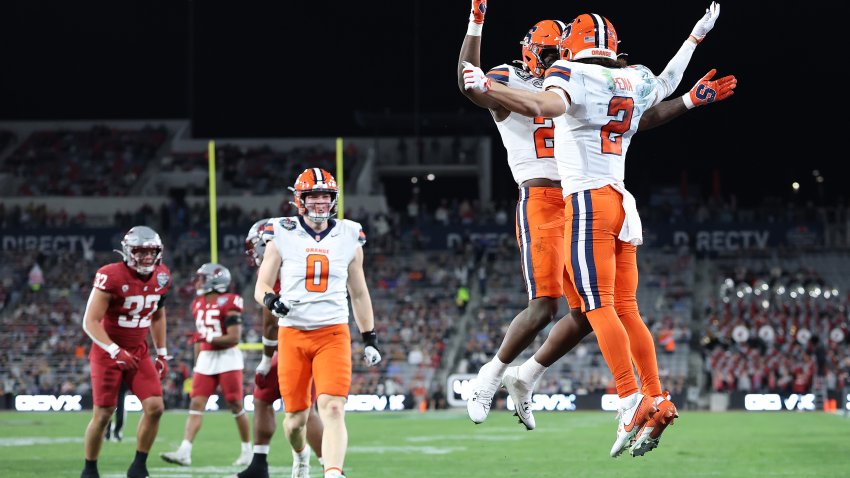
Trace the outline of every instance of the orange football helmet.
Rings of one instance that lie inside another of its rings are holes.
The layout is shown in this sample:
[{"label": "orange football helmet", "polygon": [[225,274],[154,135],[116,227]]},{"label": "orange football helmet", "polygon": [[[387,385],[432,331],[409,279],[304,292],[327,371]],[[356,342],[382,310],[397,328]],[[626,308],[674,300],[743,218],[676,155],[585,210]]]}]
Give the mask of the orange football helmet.
[{"label": "orange football helmet", "polygon": [[607,18],[597,14],[590,13],[580,15],[573,20],[566,28],[559,45],[559,50],[562,58],[566,60],[576,60],[586,58],[606,58],[617,61],[617,48],[619,41],[613,25]]},{"label": "orange football helmet", "polygon": [[[536,77],[541,78],[545,74],[545,70],[557,59],[558,45],[565,26],[563,22],[556,20],[544,20],[535,24],[528,32],[520,43],[522,46],[522,61],[528,71]],[[547,60],[546,50],[552,50],[554,54],[552,59]]]},{"label": "orange football helmet", "polygon": [[[333,176],[328,172],[320,168],[307,168],[298,176],[292,189],[294,196],[294,203],[299,213],[316,222],[323,222],[329,219],[335,213],[338,197],[338,186]],[[308,195],[311,193],[329,193],[332,201],[328,204],[322,204],[320,208],[315,208],[311,211],[307,211],[304,194]],[[317,209],[323,209],[321,212]]]}]

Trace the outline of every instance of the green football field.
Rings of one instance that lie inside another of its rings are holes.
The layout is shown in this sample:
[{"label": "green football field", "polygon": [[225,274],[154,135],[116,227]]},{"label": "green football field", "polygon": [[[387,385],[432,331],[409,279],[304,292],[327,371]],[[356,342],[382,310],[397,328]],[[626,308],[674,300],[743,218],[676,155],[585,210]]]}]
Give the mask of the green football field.
[{"label": "green football field", "polygon": [[[350,443],[345,468],[348,478],[471,477],[715,477],[850,477],[850,418],[818,412],[800,413],[788,412],[730,413],[684,412],[675,425],[667,430],[658,449],[642,457],[608,458],[616,427],[613,414],[600,412],[537,412],[537,430],[526,432],[508,412],[493,412],[485,424],[473,425],[462,410],[444,412],[348,413]],[[77,477],[84,459],[82,437],[90,413],[26,413],[0,412],[0,477]],[[238,455],[238,437],[232,418],[226,412],[208,413],[194,447],[192,467],[180,467],[161,462],[158,453],[174,449],[180,443],[186,412],[167,412],[148,462],[152,477],[221,477],[239,470],[229,465]],[[122,478],[134,453],[134,436],[139,413],[129,414],[123,443],[105,443],[99,462],[102,478]],[[270,458],[272,476],[289,477],[291,454],[281,434],[275,436]],[[313,462],[312,477],[322,477],[318,463]]]}]

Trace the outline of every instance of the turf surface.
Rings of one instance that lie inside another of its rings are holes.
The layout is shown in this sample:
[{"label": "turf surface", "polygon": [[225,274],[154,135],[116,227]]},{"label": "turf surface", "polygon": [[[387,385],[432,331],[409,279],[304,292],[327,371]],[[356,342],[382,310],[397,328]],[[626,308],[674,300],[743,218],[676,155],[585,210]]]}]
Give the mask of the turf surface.
[{"label": "turf surface", "polygon": [[[643,457],[608,458],[616,427],[613,414],[601,412],[537,412],[537,429],[528,433],[508,412],[493,412],[485,424],[473,425],[462,410],[444,412],[348,413],[350,445],[345,467],[348,478],[445,477],[687,477],[850,477],[850,418],[818,412],[713,413],[684,411],[676,424],[665,432],[660,447]],[[0,413],[0,477],[78,477],[83,463],[83,432],[90,416],[89,412],[69,413]],[[222,477],[240,470],[230,465],[239,453],[238,436],[232,419],[227,412],[208,413],[194,446],[192,467],[179,467],[162,462],[158,453],[175,449],[181,441],[186,412],[166,412],[148,463],[152,478]],[[122,478],[133,456],[138,412],[128,416],[123,443],[105,443],[99,462],[101,478]],[[291,455],[279,428],[269,458],[272,476],[290,476]],[[314,459],[311,477],[323,476]]]}]

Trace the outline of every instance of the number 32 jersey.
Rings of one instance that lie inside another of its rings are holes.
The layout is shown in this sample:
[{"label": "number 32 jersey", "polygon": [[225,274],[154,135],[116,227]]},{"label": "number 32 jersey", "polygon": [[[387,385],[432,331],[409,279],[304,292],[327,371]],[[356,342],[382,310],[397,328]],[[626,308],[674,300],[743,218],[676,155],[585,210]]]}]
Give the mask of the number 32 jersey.
[{"label": "number 32 jersey", "polygon": [[[93,286],[111,295],[109,306],[104,316],[103,325],[108,336],[116,343],[129,351],[147,351],[147,335],[154,313],[158,310],[161,298],[168,292],[172,282],[170,270],[163,264],[157,265],[152,273],[145,279],[121,262],[104,265],[96,272]],[[99,346],[92,349],[100,350]]]},{"label": "number 32 jersey", "polygon": [[300,216],[272,218],[264,227],[263,241],[273,241],[282,258],[279,276],[281,297],[290,305],[290,312],[283,318],[279,319],[279,326],[310,330],[337,324],[346,324],[350,321],[347,288],[348,268],[357,251],[366,241],[361,225],[355,221],[329,219],[328,228],[320,233],[313,231]]},{"label": "number 32 jersey", "polygon": [[[515,181],[518,185],[527,180],[537,178],[545,178],[556,181],[560,179],[554,157],[554,127],[552,119],[542,117],[530,118],[511,111],[504,120],[495,122],[506,150],[508,163]],[[503,64],[490,70],[486,75],[492,80],[522,91],[537,92],[541,91],[543,80],[535,77],[520,67]]]}]

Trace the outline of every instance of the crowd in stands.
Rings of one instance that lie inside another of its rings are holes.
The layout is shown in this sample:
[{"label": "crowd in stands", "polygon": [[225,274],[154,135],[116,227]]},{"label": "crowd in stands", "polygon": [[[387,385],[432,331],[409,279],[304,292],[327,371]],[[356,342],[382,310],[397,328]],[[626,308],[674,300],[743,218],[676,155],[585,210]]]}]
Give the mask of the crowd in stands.
[{"label": "crowd in stands", "polygon": [[736,391],[758,393],[808,393],[816,388],[825,387],[832,396],[850,384],[850,330],[847,319],[848,295],[823,280],[813,269],[802,269],[790,273],[775,269],[771,271],[742,269],[720,279],[719,292],[706,307],[707,314],[703,342],[706,357],[705,368],[711,389],[718,392]]},{"label": "crowd in stands", "polygon": [[103,126],[94,126],[85,130],[46,130],[33,132],[19,144],[7,159],[0,164],[0,173],[7,173],[17,179],[17,190],[5,192],[20,196],[126,196],[166,140],[169,133],[164,126],[148,126],[143,128],[126,130]]}]

